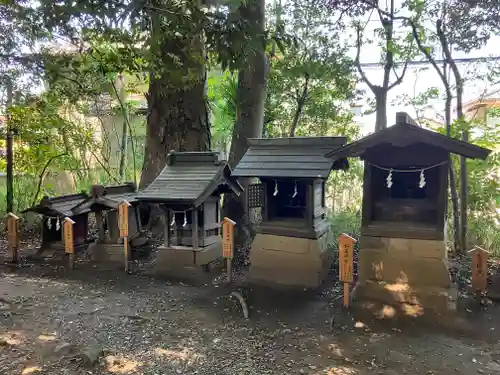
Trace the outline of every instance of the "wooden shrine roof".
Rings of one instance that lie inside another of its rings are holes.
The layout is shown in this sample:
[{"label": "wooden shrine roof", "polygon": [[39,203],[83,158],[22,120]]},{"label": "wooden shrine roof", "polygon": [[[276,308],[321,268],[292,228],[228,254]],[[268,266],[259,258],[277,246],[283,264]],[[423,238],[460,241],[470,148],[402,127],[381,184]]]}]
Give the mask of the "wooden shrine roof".
[{"label": "wooden shrine roof", "polygon": [[[76,214],[72,209],[89,197],[86,193],[82,192],[83,193],[54,197],[50,198],[45,196],[40,202],[40,203],[21,212],[29,212],[34,212],[43,215],[49,216],[70,217]],[[89,212],[89,210],[83,210],[77,214],[83,214]]]},{"label": "wooden shrine roof", "polygon": [[347,160],[340,160],[335,163],[324,156],[329,151],[342,147],[346,142],[346,137],[294,137],[292,138],[253,138],[247,140],[249,147],[234,171],[232,176],[241,177],[302,178],[321,178],[326,179],[332,169],[344,169],[348,167]]},{"label": "wooden shrine roof", "polygon": [[217,191],[221,192],[232,191],[238,195],[244,190],[236,179],[231,175],[231,170],[226,161],[219,160],[219,153],[215,152],[171,152],[167,158],[167,164],[156,179],[148,186],[139,192],[137,199],[143,201],[154,203],[177,204],[188,205],[196,207],[203,203],[204,200]]},{"label": "wooden shrine roof", "polygon": [[491,151],[473,144],[445,136],[436,132],[419,127],[406,113],[399,112],[396,116],[396,124],[381,131],[369,135],[359,140],[349,144],[339,149],[330,150],[325,156],[333,160],[337,160],[348,157],[362,157],[367,150],[373,147],[384,144],[402,147],[418,143],[424,143],[444,150],[448,152],[475,159],[486,159]]},{"label": "wooden shrine roof", "polygon": [[91,195],[72,209],[76,213],[91,210],[91,211],[103,209],[117,209],[120,203],[125,200],[130,203],[134,203],[137,202],[137,189],[135,183],[131,182],[121,185],[110,185],[106,186],[102,185],[93,185],[91,189]]}]

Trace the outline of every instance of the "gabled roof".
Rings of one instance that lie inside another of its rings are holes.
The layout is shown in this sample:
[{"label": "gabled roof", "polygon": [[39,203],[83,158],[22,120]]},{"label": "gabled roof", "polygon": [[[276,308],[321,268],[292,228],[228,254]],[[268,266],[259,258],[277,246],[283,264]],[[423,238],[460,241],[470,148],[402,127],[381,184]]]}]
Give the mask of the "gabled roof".
[{"label": "gabled roof", "polygon": [[167,164],[156,179],[148,186],[137,194],[137,200],[151,202],[170,204],[182,204],[196,207],[202,204],[207,197],[217,191],[222,192],[231,191],[238,195],[244,190],[236,179],[231,176],[231,170],[227,162],[219,160],[219,153],[215,152],[171,152],[167,157]]},{"label": "gabled roof", "polygon": [[396,117],[396,124],[381,131],[369,135],[359,140],[345,146],[339,149],[331,150],[325,156],[334,160],[349,157],[362,157],[366,150],[376,146],[384,144],[402,147],[417,143],[425,143],[444,150],[448,152],[460,155],[469,158],[485,160],[489,153],[492,151],[463,141],[448,137],[433,131],[422,128],[414,124],[410,117],[404,113],[398,113]]},{"label": "gabled roof", "polygon": [[[40,202],[40,203],[21,212],[23,213],[28,212],[33,212],[44,215],[49,216],[58,216],[62,217],[69,216],[67,217],[74,216],[73,208],[85,200],[89,196],[83,192],[82,193],[63,196],[53,197],[54,198],[44,197]],[[87,213],[90,210],[83,210],[77,214]]]},{"label": "gabled roof", "polygon": [[117,209],[120,203],[124,200],[130,203],[133,203],[137,201],[137,191],[135,183],[132,182],[121,185],[110,185],[106,186],[102,185],[93,185],[91,191],[91,196],[81,202],[73,208],[73,212],[78,213],[96,209],[97,208],[101,208]]},{"label": "gabled roof", "polygon": [[277,177],[288,178],[322,178],[326,179],[332,169],[340,169],[348,167],[346,161],[340,161],[334,165],[332,160],[324,157],[325,153],[333,149],[337,149],[346,143],[346,137],[294,137],[292,138],[253,138],[247,140],[249,147],[241,160],[233,172],[233,176],[240,177],[268,177],[273,178]]}]

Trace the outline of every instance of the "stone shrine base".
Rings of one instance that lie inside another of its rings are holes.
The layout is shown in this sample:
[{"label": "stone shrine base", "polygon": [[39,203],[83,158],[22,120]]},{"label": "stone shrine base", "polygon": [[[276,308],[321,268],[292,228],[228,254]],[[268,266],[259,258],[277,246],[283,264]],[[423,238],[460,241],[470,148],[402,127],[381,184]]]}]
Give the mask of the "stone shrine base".
[{"label": "stone shrine base", "polygon": [[[123,243],[101,243],[97,241],[91,244],[90,244],[87,250],[91,260],[97,262],[105,262],[118,263],[123,267],[124,261],[124,247]],[[147,238],[140,236],[129,240],[129,251],[133,251],[133,247],[141,246],[147,243]]]},{"label": "stone shrine base", "polygon": [[221,242],[217,242],[208,246],[194,250],[192,247],[180,246],[172,246],[168,247],[162,246],[158,247],[156,251],[156,256],[153,267],[150,273],[155,276],[159,276],[168,278],[193,279],[203,278],[210,269],[209,265],[222,258]]},{"label": "stone shrine base", "polygon": [[280,236],[267,234],[257,234],[254,238],[250,252],[250,268],[245,280],[249,283],[262,284],[271,287],[275,286],[280,287],[316,288],[320,286],[328,274],[333,256],[327,249],[326,234],[318,239],[312,239]]},{"label": "stone shrine base", "polygon": [[447,266],[447,252],[443,241],[362,236],[360,242],[358,273],[358,283],[354,297],[356,301],[379,301],[391,306],[396,306],[396,310],[405,311],[409,314],[420,315],[425,311],[432,310],[439,313],[444,313],[456,310],[457,291],[452,282]]},{"label": "stone shrine base", "polygon": [[402,315],[412,317],[420,317],[427,313],[449,314],[456,311],[457,307],[457,290],[453,288],[421,287],[412,287],[407,284],[389,283],[372,281],[368,281],[362,284],[358,284],[355,289],[353,295],[353,302],[361,306],[363,302],[368,302],[367,307],[371,307],[370,302],[375,303],[382,304],[388,308],[392,308],[395,310],[390,314]]}]

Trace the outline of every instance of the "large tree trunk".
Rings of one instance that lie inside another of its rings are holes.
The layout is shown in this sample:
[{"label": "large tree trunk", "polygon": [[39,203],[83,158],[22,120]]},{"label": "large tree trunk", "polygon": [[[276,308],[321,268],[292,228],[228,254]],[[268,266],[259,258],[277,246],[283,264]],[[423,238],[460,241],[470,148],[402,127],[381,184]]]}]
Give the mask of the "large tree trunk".
[{"label": "large tree trunk", "polygon": [[[264,47],[256,48],[257,43],[253,41],[249,47],[249,56],[242,69],[240,69],[238,77],[237,102],[237,117],[233,132],[229,161],[230,165],[234,168],[247,150],[247,138],[261,137],[263,132],[264,112],[264,107],[267,91],[267,59]],[[246,221],[245,208],[246,197],[244,193],[238,197],[228,194],[224,201],[224,214],[237,222],[237,229],[236,236],[237,244],[241,244],[245,241],[247,232],[245,228]],[[241,18],[249,20],[257,37],[264,34],[265,8],[265,0],[250,0],[239,7],[238,11]],[[248,185],[249,180],[243,179],[239,181],[244,187]]]},{"label": "large tree trunk", "polygon": [[[159,49],[157,58],[164,63],[162,69],[151,74],[151,79],[147,98],[148,104],[147,135],[140,187],[144,188],[154,180],[166,164],[166,156],[171,150],[180,151],[202,151],[209,150],[210,146],[209,122],[206,95],[206,79],[204,46],[202,37],[198,36],[190,39],[183,38],[169,39],[164,40],[158,44]],[[172,61],[172,54],[177,56],[183,65],[179,66],[178,62]]]}]

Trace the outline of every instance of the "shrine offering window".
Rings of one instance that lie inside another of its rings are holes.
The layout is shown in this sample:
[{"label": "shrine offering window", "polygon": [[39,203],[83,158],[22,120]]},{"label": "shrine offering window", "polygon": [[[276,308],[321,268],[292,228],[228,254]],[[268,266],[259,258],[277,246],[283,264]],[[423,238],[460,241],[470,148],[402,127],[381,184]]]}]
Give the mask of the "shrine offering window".
[{"label": "shrine offering window", "polygon": [[437,220],[437,206],[441,180],[440,176],[441,166],[408,166],[402,165],[388,168],[370,164],[370,177],[371,203],[372,207],[371,216],[371,221],[380,221],[409,222],[425,224],[435,224]]},{"label": "shrine offering window", "polygon": [[269,220],[291,219],[305,219],[307,216],[307,212],[306,208],[307,204],[307,192],[308,186],[306,183],[298,181],[281,179],[283,180],[271,180],[267,181],[266,186],[268,217]]}]

